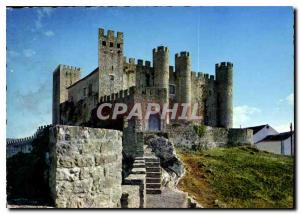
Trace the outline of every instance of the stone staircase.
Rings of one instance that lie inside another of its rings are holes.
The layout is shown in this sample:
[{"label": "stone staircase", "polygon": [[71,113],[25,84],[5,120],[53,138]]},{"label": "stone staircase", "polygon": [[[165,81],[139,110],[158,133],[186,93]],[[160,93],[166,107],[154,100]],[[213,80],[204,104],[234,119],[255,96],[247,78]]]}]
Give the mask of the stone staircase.
[{"label": "stone staircase", "polygon": [[161,194],[161,174],[160,159],[154,156],[145,156],[144,158],[145,162],[146,172],[146,194]]},{"label": "stone staircase", "polygon": [[144,145],[144,156],[146,171],[146,194],[161,194],[161,174],[160,159],[157,157],[155,155],[152,151],[152,149],[146,145]]},{"label": "stone staircase", "polygon": [[146,187],[146,194],[161,194],[161,174],[160,159],[156,157],[153,155],[150,156],[138,157],[135,158],[131,172],[133,174],[145,174],[146,178],[146,183],[145,181]]}]

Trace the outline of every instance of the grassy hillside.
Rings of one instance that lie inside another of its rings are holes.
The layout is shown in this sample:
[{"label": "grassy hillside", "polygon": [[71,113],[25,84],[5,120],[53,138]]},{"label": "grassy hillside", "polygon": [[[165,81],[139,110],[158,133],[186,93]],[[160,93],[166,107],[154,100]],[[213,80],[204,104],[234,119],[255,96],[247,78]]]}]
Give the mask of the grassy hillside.
[{"label": "grassy hillside", "polygon": [[187,171],[184,177],[179,183],[178,187],[192,196],[201,204],[205,207],[209,208],[214,207],[241,208],[293,208],[293,188],[294,184],[293,169],[293,158],[285,156],[277,155],[259,151],[257,149],[249,147],[235,147],[233,148],[216,148],[211,150],[194,152],[177,149],[177,152],[183,162]]}]

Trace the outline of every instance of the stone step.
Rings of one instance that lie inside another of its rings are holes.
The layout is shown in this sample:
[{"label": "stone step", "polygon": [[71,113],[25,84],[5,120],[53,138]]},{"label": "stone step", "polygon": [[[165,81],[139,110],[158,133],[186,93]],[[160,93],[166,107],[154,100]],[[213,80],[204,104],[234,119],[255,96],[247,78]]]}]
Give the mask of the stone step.
[{"label": "stone step", "polygon": [[146,176],[146,183],[155,183],[160,184],[161,180],[160,178],[147,178]]},{"label": "stone step", "polygon": [[135,160],[134,163],[144,163],[145,165],[145,161],[143,160]]},{"label": "stone step", "polygon": [[143,163],[134,163],[133,166],[135,168],[145,168],[145,164]]},{"label": "stone step", "polygon": [[144,157],[144,160],[147,162],[160,162],[160,159],[156,157]]},{"label": "stone step", "polygon": [[147,172],[146,174],[146,178],[160,178],[161,177],[161,173],[159,172]]},{"label": "stone step", "polygon": [[136,157],[135,160],[144,160],[144,157]]},{"label": "stone step", "polygon": [[151,167],[160,167],[160,163],[158,162],[147,162],[145,163],[146,167],[146,168]]},{"label": "stone step", "polygon": [[161,184],[159,183],[160,184],[156,183],[147,183],[146,186],[146,188],[153,188],[160,189],[161,188]]},{"label": "stone step", "polygon": [[146,170],[146,172],[161,172],[161,168],[159,167],[147,167]]},{"label": "stone step", "polygon": [[152,189],[146,189],[146,194],[161,194],[161,190],[159,189],[154,189],[150,188]]},{"label": "stone step", "polygon": [[132,174],[145,174],[146,172],[145,168],[133,168],[131,171]]}]

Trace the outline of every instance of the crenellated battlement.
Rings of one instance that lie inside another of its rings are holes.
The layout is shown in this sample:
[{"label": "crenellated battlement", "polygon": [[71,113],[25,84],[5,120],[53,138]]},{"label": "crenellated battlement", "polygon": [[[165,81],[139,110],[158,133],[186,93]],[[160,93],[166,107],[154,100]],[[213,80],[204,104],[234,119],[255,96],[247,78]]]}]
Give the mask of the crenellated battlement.
[{"label": "crenellated battlement", "polygon": [[181,51],[183,52],[177,53],[175,54],[175,58],[188,57],[190,57],[190,53],[186,51]]},{"label": "crenellated battlement", "polygon": [[153,53],[164,52],[169,52],[169,51],[168,47],[163,46],[159,46],[159,47],[153,49]]},{"label": "crenellated battlement", "polygon": [[18,145],[31,143],[34,139],[36,139],[39,134],[46,128],[48,128],[52,126],[53,125],[46,125],[42,126],[39,126],[36,132],[31,136],[23,138],[11,139],[7,140],[6,143],[8,145]]},{"label": "crenellated battlement", "polygon": [[233,68],[233,63],[229,62],[223,62],[215,64],[215,68],[217,69],[222,68]]},{"label": "crenellated battlement", "polygon": [[110,94],[112,95],[107,95],[100,97],[100,103],[108,103],[113,102],[117,100],[126,98],[127,97],[133,96],[135,94],[136,88],[137,87],[133,86],[128,89],[122,90],[116,93]]},{"label": "crenellated battlement", "polygon": [[68,65],[60,64],[59,67],[61,70],[66,70],[75,71],[79,71],[82,69],[79,67],[72,66]]},{"label": "crenellated battlement", "polygon": [[117,40],[123,40],[123,32],[117,32],[117,34],[115,38],[115,34],[113,30],[107,30],[107,34],[105,34],[105,30],[103,28],[99,28],[99,37],[104,37],[110,40],[114,40],[112,39],[117,38]]},{"label": "crenellated battlement", "polygon": [[[152,67],[151,66],[151,61],[147,60],[139,59],[137,59],[137,64],[135,58],[131,58],[127,59],[125,56],[123,59],[124,64],[129,64],[131,66],[140,66],[148,68]],[[125,71],[127,69],[126,67]]]},{"label": "crenellated battlement", "polygon": [[135,58],[131,58],[123,57],[123,62],[129,64],[136,65],[135,62]]},{"label": "crenellated battlement", "polygon": [[138,66],[151,67],[151,62],[146,60],[147,61],[141,60],[143,59],[139,59],[138,58],[137,63]]},{"label": "crenellated battlement", "polygon": [[204,81],[208,82],[211,81],[215,81],[215,77],[214,75],[206,74],[208,73],[198,72],[192,71],[191,74],[192,79],[196,81]]}]

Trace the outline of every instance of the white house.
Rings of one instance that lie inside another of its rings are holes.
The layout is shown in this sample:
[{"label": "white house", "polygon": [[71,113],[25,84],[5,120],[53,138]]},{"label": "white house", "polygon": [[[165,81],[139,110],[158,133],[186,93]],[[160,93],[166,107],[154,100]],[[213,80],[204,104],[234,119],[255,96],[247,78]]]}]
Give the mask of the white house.
[{"label": "white house", "polygon": [[260,141],[266,137],[270,135],[275,135],[280,133],[278,132],[273,128],[267,124],[258,126],[250,127],[246,128],[248,129],[252,129],[253,131],[253,140],[254,144]]},{"label": "white house", "polygon": [[255,146],[260,150],[266,151],[277,154],[288,155],[294,155],[294,132],[285,132],[279,134],[266,136],[265,138],[255,143]]}]

